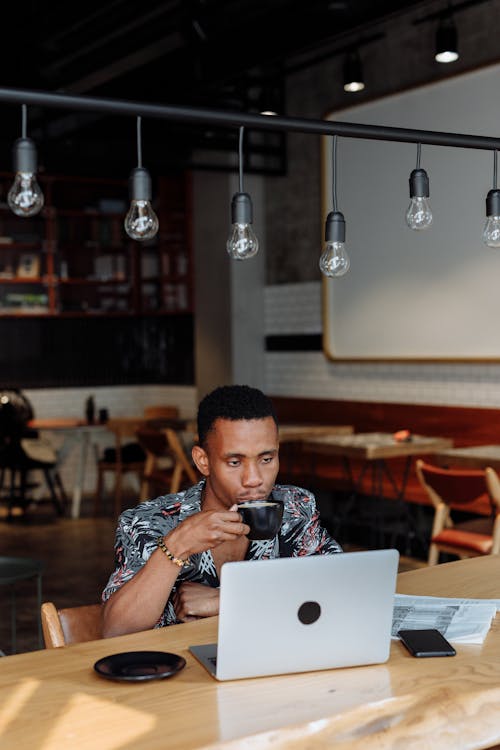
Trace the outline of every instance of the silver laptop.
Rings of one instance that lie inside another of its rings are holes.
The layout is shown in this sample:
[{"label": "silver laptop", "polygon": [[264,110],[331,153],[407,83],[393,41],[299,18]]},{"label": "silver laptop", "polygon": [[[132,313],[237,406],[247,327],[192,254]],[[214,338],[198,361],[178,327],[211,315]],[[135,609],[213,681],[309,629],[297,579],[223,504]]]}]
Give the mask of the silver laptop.
[{"label": "silver laptop", "polygon": [[218,644],[189,646],[189,650],[217,680],[226,680],[382,663],[389,658],[394,597],[399,557],[397,550],[389,549],[294,558],[224,563],[221,573]]}]

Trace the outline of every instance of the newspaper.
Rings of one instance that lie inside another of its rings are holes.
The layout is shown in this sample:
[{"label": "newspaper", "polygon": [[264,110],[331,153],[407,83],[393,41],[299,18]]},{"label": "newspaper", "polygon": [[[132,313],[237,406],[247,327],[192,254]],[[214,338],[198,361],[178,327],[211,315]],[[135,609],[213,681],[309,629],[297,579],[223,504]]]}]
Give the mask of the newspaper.
[{"label": "newspaper", "polygon": [[391,637],[397,638],[397,632],[401,629],[437,629],[451,642],[459,643],[482,644],[489,630],[497,611],[500,611],[500,599],[479,599],[451,598],[427,596],[417,596],[397,594],[395,596]]}]

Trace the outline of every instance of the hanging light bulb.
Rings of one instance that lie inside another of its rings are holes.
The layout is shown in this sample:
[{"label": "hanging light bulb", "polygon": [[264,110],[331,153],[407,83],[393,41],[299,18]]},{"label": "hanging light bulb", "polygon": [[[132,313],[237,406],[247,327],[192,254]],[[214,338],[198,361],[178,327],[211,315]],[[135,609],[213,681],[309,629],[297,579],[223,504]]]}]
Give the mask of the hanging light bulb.
[{"label": "hanging light bulb", "polygon": [[238,260],[244,260],[252,257],[257,254],[259,247],[259,243],[252,227],[253,212],[251,199],[248,193],[239,192],[233,195],[231,206],[232,225],[226,245],[227,251],[231,258]]},{"label": "hanging light bulb", "polygon": [[500,248],[500,191],[497,187],[497,150],[494,153],[494,179],[493,183],[494,187],[488,192],[486,200],[486,214],[487,218],[482,237],[485,244],[490,247],[496,248]]},{"label": "hanging light bulb", "polygon": [[26,137],[26,128],[27,110],[26,105],[22,105],[22,137],[15,141],[13,149],[13,160],[15,175],[14,182],[8,193],[7,201],[10,208],[17,216],[28,217],[38,214],[43,207],[44,203],[43,193],[36,179],[37,163],[36,147],[32,139]]},{"label": "hanging light bulb", "polygon": [[326,276],[331,277],[340,277],[346,274],[350,267],[350,261],[345,248],[345,222],[343,214],[338,211],[333,211],[328,214],[325,226],[325,239],[326,243],[325,248],[320,258],[319,264],[321,272]]},{"label": "hanging light bulb", "polygon": [[420,168],[421,143],[417,147],[417,168],[412,171],[409,178],[410,194],[410,203],[406,212],[406,222],[409,227],[414,230],[421,230],[426,229],[432,224],[433,218],[428,199],[429,195],[429,179],[426,171]]},{"label": "hanging light bulb", "polygon": [[457,31],[452,14],[448,14],[440,20],[436,33],[436,46],[435,61],[442,63],[449,63],[454,62],[459,58],[457,38]]},{"label": "hanging light bulb", "polygon": [[332,179],[333,211],[328,214],[325,226],[325,237],[326,245],[320,257],[319,264],[320,269],[323,275],[333,278],[340,277],[346,274],[350,267],[350,260],[345,248],[345,220],[343,214],[337,210],[336,181],[336,166],[337,136],[333,136],[332,159]]},{"label": "hanging light bulb", "polygon": [[242,150],[243,134],[244,128],[240,126],[239,135],[239,191],[233,195],[231,206],[231,220],[232,224],[226,245],[226,249],[231,258],[238,260],[245,260],[255,256],[259,248],[259,243],[252,227],[253,215],[253,211],[251,199],[248,193],[243,192],[243,157]]},{"label": "hanging light bulb", "polygon": [[345,91],[351,93],[362,91],[365,87],[362,65],[358,50],[355,50],[348,53],[346,57],[343,70],[344,82],[343,86]]},{"label": "hanging light bulb", "polygon": [[141,124],[141,117],[137,117],[137,142],[138,166],[132,170],[129,181],[131,203],[124,221],[124,227],[128,236],[135,240],[143,241],[151,239],[157,234],[159,227],[159,222],[151,204],[152,192],[150,175],[147,169],[142,167]]}]

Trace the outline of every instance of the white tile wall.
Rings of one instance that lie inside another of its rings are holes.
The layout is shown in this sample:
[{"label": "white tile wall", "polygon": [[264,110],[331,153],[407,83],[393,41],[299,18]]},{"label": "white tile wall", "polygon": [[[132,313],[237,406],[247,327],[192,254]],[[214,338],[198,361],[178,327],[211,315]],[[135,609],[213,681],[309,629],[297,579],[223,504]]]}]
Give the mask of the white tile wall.
[{"label": "white tile wall", "polygon": [[[500,407],[500,364],[469,363],[465,364],[415,363],[333,363],[321,352],[267,352],[265,360],[265,391],[275,395],[349,400],[487,407]],[[322,333],[321,300],[321,281],[304,283],[268,286],[266,290],[266,335],[294,333]]]},{"label": "white tile wall", "polygon": [[[105,386],[85,388],[67,388],[27,389],[23,391],[32,403],[36,418],[73,417],[84,418],[85,399],[91,395],[95,396],[96,414],[100,408],[107,408],[110,416],[141,416],[146,406],[161,404],[172,404],[178,406],[182,417],[194,417],[197,409],[197,394],[195,386],[143,385],[133,386]],[[88,457],[83,490],[87,493],[92,493],[96,485],[95,452],[100,452],[104,447],[113,445],[113,437],[111,433],[104,431],[96,434],[93,450]],[[68,495],[72,492],[78,457],[78,446],[74,445],[69,452],[61,468],[61,476]],[[44,432],[44,436],[48,438],[57,450],[64,439],[60,432]],[[133,481],[133,476],[129,475],[126,481]],[[43,485],[39,492],[45,492]]]}]

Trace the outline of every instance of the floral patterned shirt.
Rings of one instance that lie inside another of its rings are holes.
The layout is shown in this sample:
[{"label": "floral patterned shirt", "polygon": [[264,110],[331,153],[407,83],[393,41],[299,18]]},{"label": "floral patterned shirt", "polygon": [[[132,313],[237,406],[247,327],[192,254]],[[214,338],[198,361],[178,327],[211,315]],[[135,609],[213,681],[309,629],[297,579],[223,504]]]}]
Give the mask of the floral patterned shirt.
[{"label": "floral patterned shirt", "polygon": [[[201,481],[186,491],[159,497],[127,510],[121,514],[116,532],[115,549],[116,568],[110,577],[102,595],[103,602],[107,599],[142,568],[157,547],[156,539],[167,534],[186,518],[201,511],[201,501],[205,480]],[[284,513],[281,527],[276,537],[270,540],[250,541],[245,559],[250,560],[305,556],[317,554],[330,554],[342,552],[342,548],[321,525],[314,495],[307,490],[293,486],[275,485],[272,495],[284,502]],[[177,581],[192,581],[216,588],[220,585],[211,550],[191,555],[191,565],[181,569]],[[177,623],[170,595],[163,613],[155,628]]]}]

